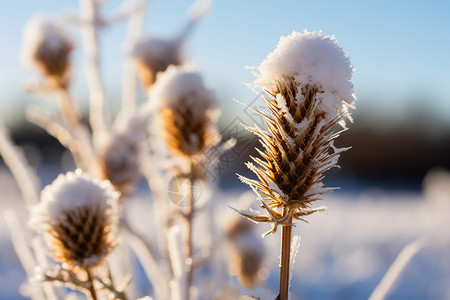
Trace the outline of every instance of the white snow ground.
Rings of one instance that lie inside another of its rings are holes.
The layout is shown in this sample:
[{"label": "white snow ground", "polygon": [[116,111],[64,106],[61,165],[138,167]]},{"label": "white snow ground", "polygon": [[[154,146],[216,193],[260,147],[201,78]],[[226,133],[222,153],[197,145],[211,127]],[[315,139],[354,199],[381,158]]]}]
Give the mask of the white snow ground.
[{"label": "white snow ground", "polygon": [[[295,262],[291,293],[292,299],[367,299],[384,274],[403,247],[419,238],[425,238],[426,246],[411,261],[388,299],[450,299],[450,175],[440,172],[426,178],[423,193],[411,192],[385,192],[381,190],[368,190],[357,195],[347,195],[342,191],[331,194],[317,204],[329,206],[327,213],[318,213],[309,217],[309,224],[299,223],[293,232],[301,235],[300,248]],[[2,218],[0,218],[0,299],[22,299],[19,293],[19,288],[26,278],[10,241],[10,235]],[[0,168],[0,210],[15,209],[23,218],[27,215],[13,179],[6,170]],[[278,284],[278,252],[280,232],[263,239],[267,249],[266,265],[270,271],[263,286],[275,292]],[[225,209],[232,199],[239,198],[235,191],[221,191],[219,200]],[[139,208],[149,207],[143,199],[133,204],[131,211],[139,212]],[[255,224],[260,233],[267,231],[269,225]]]}]

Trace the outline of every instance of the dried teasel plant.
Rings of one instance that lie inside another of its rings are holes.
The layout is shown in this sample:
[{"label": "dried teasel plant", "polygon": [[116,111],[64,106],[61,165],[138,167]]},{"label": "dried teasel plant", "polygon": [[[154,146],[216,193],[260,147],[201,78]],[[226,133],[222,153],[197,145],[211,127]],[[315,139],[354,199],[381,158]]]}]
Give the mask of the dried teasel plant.
[{"label": "dried teasel plant", "polygon": [[261,206],[265,209],[266,215],[255,215],[241,211],[242,215],[255,222],[272,223],[272,229],[266,234],[275,232],[280,224],[283,228],[281,247],[280,292],[278,299],[284,300],[288,298],[291,233],[294,219],[303,220],[305,216],[325,209],[325,207],[311,208],[311,204],[333,189],[323,184],[324,172],[336,166],[341,153],[349,148],[334,148],[333,141],[342,132],[335,129],[338,123],[346,130],[344,119],[349,118],[348,107],[351,107],[355,99],[351,81],[352,67],[342,48],[338,45],[333,36],[327,36],[319,32],[308,32],[302,33],[294,32],[286,37],[282,37],[276,49],[270,53],[259,67],[255,85],[266,91],[265,101],[268,112],[256,110],[264,118],[267,130],[256,127],[248,129],[259,137],[264,150],[257,149],[262,158],[251,157],[258,165],[246,164],[258,176],[257,180],[240,176],[241,180],[250,186],[257,193]]},{"label": "dried teasel plant", "polygon": [[245,288],[255,288],[260,282],[262,278],[261,274],[262,274],[264,270],[265,250],[264,246],[258,237],[250,221],[242,218],[232,217],[228,216],[225,226],[225,231],[228,251],[226,251],[228,263],[229,274],[232,276],[237,274],[240,284]]},{"label": "dried teasel plant", "polygon": [[200,74],[185,67],[170,66],[165,72],[160,74],[156,83],[150,90],[149,95],[150,102],[156,103],[161,134],[173,158],[178,164],[172,169],[176,179],[180,178],[188,184],[182,184],[187,190],[181,192],[187,200],[186,207],[182,213],[186,222],[185,246],[186,268],[186,275],[187,298],[189,298],[189,289],[193,283],[193,253],[192,228],[195,209],[194,202],[194,186],[197,181],[206,179],[208,174],[205,170],[214,158],[208,155],[209,151],[218,145],[221,139],[216,127],[216,122],[219,115],[217,100],[212,90],[206,87]]},{"label": "dried teasel plant", "polygon": [[47,273],[42,277],[44,281],[56,281],[85,291],[93,299],[97,299],[93,281],[93,271],[102,265],[106,257],[115,247],[117,243],[116,236],[116,229],[118,221],[117,193],[113,189],[109,182],[105,181],[101,182],[78,170],[57,177],[54,182],[43,190],[41,196],[41,202],[31,209],[31,218],[29,224],[32,228],[42,234],[47,243],[50,255],[62,264],[62,268],[54,274]]},{"label": "dried teasel plant", "polygon": [[140,158],[142,142],[145,138],[144,129],[145,119],[137,115],[134,114],[125,116],[116,119],[114,130],[110,137],[101,148],[99,152],[98,159],[100,175],[104,180],[109,180],[116,190],[120,192],[122,199],[132,192],[141,176],[140,169]]},{"label": "dried teasel plant", "polygon": [[144,87],[148,89],[156,82],[158,73],[163,72],[171,65],[177,66],[182,65],[184,61],[183,50],[184,43],[189,35],[195,27],[199,20],[209,11],[212,1],[208,0],[196,0],[189,9],[189,18],[187,23],[181,33],[170,39],[166,39],[155,37],[148,37],[140,39],[134,46],[131,55],[134,61],[136,72]]},{"label": "dried teasel plant", "polygon": [[82,123],[80,114],[69,94],[71,66],[70,55],[74,47],[73,43],[64,30],[64,24],[60,21],[39,16],[33,16],[28,22],[25,27],[23,39],[22,52],[23,61],[40,72],[44,79],[42,84],[28,86],[30,92],[40,92],[56,94],[58,97],[58,103],[64,126],[62,127],[50,117],[44,115],[39,113],[32,112],[28,113],[28,117],[34,122],[48,131],[53,131],[55,136],[62,144],[67,146],[71,150],[78,167],[94,172],[92,168],[95,164],[94,150],[91,144],[89,129]]}]

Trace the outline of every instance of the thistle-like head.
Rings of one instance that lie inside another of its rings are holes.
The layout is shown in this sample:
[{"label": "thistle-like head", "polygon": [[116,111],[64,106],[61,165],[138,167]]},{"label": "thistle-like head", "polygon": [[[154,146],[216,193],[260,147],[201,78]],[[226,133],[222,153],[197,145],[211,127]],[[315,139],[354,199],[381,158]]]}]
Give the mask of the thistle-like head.
[{"label": "thistle-like head", "polygon": [[[291,103],[286,103],[290,109],[301,107],[308,99],[308,94],[312,93],[317,98],[315,112],[324,114],[324,121],[329,122],[339,115],[347,112],[347,108],[352,106],[356,98],[355,97],[351,80],[353,68],[342,47],[338,45],[334,36],[328,36],[318,32],[306,32],[301,33],[293,31],[290,35],[281,37],[276,49],[270,53],[257,69],[255,84],[275,97],[283,96],[283,93],[290,92],[295,100]],[[299,113],[290,112],[297,124],[303,120],[298,117]],[[276,102],[283,107],[283,99],[279,98]]]},{"label": "thistle-like head", "polygon": [[140,158],[142,142],[145,138],[144,130],[145,126],[144,120],[138,116],[127,116],[124,118],[117,118],[115,125],[114,132],[109,139],[105,143],[101,149],[99,155],[99,164],[100,174],[104,180],[109,180],[114,187],[118,191],[123,195],[130,193],[133,189],[140,177]]},{"label": "thistle-like head", "polygon": [[216,145],[221,140],[215,125],[218,117],[218,102],[212,90],[206,87],[202,77],[199,73],[190,70],[185,67],[180,67],[170,66],[165,72],[160,74],[156,83],[150,91],[149,95],[150,101],[156,101],[162,129],[163,136],[170,151],[176,157],[180,157],[192,162],[194,160],[201,161],[201,156],[205,154],[205,151]]},{"label": "thistle-like head", "polygon": [[41,195],[41,202],[31,209],[30,226],[44,235],[51,255],[65,266],[74,271],[99,266],[107,255],[116,245],[115,233],[117,224],[117,194],[107,180],[101,182],[78,170],[74,172],[70,172],[64,175],[59,175],[53,183],[44,188]]},{"label": "thistle-like head", "polygon": [[24,61],[32,67],[40,71],[42,75],[46,80],[48,85],[52,88],[67,88],[70,80],[69,76],[70,64],[70,54],[73,49],[73,44],[66,34],[63,30],[61,25],[55,21],[46,19],[41,17],[33,17],[26,24],[24,32],[24,39],[22,49],[22,56]]},{"label": "thistle-like head", "polygon": [[259,151],[261,158],[252,158],[258,165],[248,164],[249,168],[257,175],[258,180],[249,179],[241,176],[241,180],[251,186],[258,193],[260,200],[269,215],[261,216],[242,214],[256,222],[266,222],[273,223],[273,232],[279,224],[288,225],[292,218],[302,219],[302,217],[321,209],[311,209],[310,204],[331,189],[324,186],[322,182],[324,172],[337,165],[339,154],[347,149],[333,147],[333,140],[341,132],[334,132],[334,127],[338,123],[345,127],[344,119],[349,116],[347,109],[352,106],[355,99],[351,81],[352,67],[342,48],[338,45],[334,37],[324,35],[320,32],[307,32],[302,33],[294,32],[286,37],[282,37],[276,49],[268,55],[258,68],[257,78],[254,84],[268,93],[265,98],[267,112],[258,111],[263,117],[268,129],[248,128],[259,137],[264,149]]},{"label": "thistle-like head", "polygon": [[149,88],[155,83],[158,73],[163,72],[171,65],[179,65],[182,63],[181,46],[178,40],[167,40],[156,38],[146,38],[138,42],[133,49],[132,56],[135,63],[137,73],[145,88]]}]

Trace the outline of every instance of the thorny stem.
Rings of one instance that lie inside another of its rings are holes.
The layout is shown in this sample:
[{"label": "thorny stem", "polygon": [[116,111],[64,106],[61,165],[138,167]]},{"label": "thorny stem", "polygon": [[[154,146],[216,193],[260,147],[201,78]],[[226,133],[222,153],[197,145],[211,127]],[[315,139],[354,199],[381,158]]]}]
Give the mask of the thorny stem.
[{"label": "thorny stem", "polygon": [[91,300],[98,300],[94,286],[94,283],[93,278],[91,274],[91,272],[89,268],[86,268],[87,277],[88,289],[88,290]]},{"label": "thorny stem", "polygon": [[187,284],[186,299],[189,300],[190,298],[190,289],[193,283],[194,268],[192,251],[193,245],[192,237],[193,233],[193,229],[194,205],[194,200],[193,187],[194,183],[193,172],[193,163],[191,160],[190,165],[190,177],[188,178],[189,182],[188,205],[187,210],[185,214],[187,226],[186,231],[186,241],[185,239],[186,247],[186,263],[188,268],[187,273]]},{"label": "thorny stem", "polygon": [[[289,280],[290,274],[289,270],[290,262],[291,239],[292,225],[285,225],[282,227],[281,240],[281,246],[280,269],[280,283],[279,294],[276,300],[288,300],[289,284]],[[288,213],[288,209],[285,206],[283,209],[283,215],[286,215]],[[289,224],[293,223],[292,222],[292,214],[289,218]]]}]

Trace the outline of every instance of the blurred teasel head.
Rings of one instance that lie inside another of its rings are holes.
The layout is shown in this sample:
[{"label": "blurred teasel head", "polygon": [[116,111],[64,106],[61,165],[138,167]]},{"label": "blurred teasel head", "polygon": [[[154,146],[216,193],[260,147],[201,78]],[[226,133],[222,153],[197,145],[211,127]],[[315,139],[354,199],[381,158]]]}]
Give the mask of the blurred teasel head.
[{"label": "blurred teasel head", "polygon": [[70,68],[70,54],[73,49],[73,43],[62,29],[61,25],[55,21],[36,16],[30,19],[27,23],[24,30],[24,39],[22,49],[22,55],[24,62],[40,71],[43,76],[46,80],[47,85],[51,88],[61,88],[65,89],[69,86],[70,76],[69,72]]},{"label": "blurred teasel head", "polygon": [[50,254],[65,267],[74,271],[99,266],[107,255],[116,245],[115,233],[117,224],[117,193],[113,191],[112,186],[106,181],[101,182],[79,171],[59,175],[53,183],[44,188],[41,195],[41,202],[31,210],[30,226],[34,229],[43,234],[49,248]]},{"label": "blurred teasel head", "polygon": [[260,283],[263,271],[264,269],[265,249],[261,239],[257,235],[254,231],[254,228],[248,220],[239,217],[239,219],[235,218],[229,218],[225,228],[228,248],[227,255],[229,266],[229,270],[230,276],[237,275],[240,283],[244,288],[253,289]]},{"label": "blurred teasel head", "polygon": [[264,150],[258,150],[261,158],[251,157],[258,164],[247,163],[248,167],[258,176],[257,180],[247,178],[240,176],[241,180],[252,187],[266,211],[266,215],[241,214],[254,221],[272,223],[273,227],[269,233],[275,232],[278,225],[289,225],[292,219],[303,219],[303,217],[324,208],[311,208],[311,203],[319,199],[321,195],[333,190],[323,184],[324,172],[336,166],[341,153],[347,149],[334,147],[333,141],[342,131],[335,130],[335,125],[339,123],[345,131],[345,119],[350,117],[348,110],[355,100],[351,78],[353,69],[344,51],[337,43],[334,36],[327,36],[319,32],[308,32],[302,33],[294,32],[288,36],[281,38],[276,49],[270,53],[257,69],[255,85],[266,91],[265,100],[267,111],[258,111],[264,119],[267,129],[247,128],[259,137]]},{"label": "blurred teasel head", "polygon": [[115,128],[113,135],[100,151],[99,159],[100,171],[102,178],[111,182],[115,189],[123,195],[130,193],[140,177],[139,161],[141,149],[141,143],[144,139],[144,121],[138,116],[128,117]]},{"label": "blurred teasel head", "polygon": [[182,62],[182,52],[181,47],[182,45],[178,39],[172,40],[168,40],[157,38],[146,38],[139,41],[135,46],[132,52],[132,56],[134,60],[137,74],[145,88],[149,88],[155,83],[158,73],[163,72],[171,65],[180,65]]},{"label": "blurred teasel head", "polygon": [[191,164],[191,168],[190,172],[194,178],[201,179],[204,175],[205,162],[204,157],[207,151],[218,144],[220,141],[220,136],[217,131],[216,124],[219,115],[218,106],[218,102],[213,91],[205,86],[202,76],[198,73],[190,70],[185,67],[179,67],[171,66],[165,72],[160,74],[156,83],[149,92],[150,101],[157,101],[157,107],[162,129],[162,133],[168,147],[173,156],[182,158]]}]

